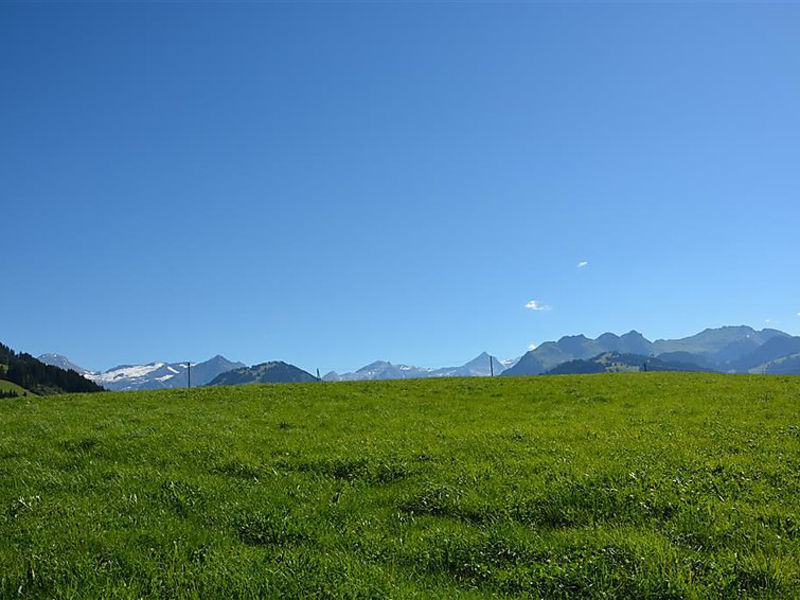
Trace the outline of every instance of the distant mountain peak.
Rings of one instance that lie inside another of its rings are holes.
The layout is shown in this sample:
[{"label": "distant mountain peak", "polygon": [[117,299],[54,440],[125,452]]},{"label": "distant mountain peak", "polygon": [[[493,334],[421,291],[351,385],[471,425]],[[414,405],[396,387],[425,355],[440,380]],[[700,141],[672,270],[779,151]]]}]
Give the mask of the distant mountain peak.
[{"label": "distant mountain peak", "polygon": [[469,365],[482,362],[487,364],[490,360],[494,361],[499,362],[495,357],[484,351],[480,354],[466,363],[464,365]]},{"label": "distant mountain peak", "polygon": [[558,341],[558,343],[564,342],[577,341],[582,341],[590,339],[583,334],[579,334],[575,335],[570,335],[562,336]]},{"label": "distant mountain peak", "polygon": [[631,337],[640,338],[644,338],[643,334],[634,329],[633,329],[619,337],[624,338]]},{"label": "distant mountain peak", "polygon": [[71,370],[83,375],[91,372],[89,370],[75,364],[69,360],[66,356],[55,353],[46,353],[37,357],[37,360],[45,364],[58,367],[67,370]]},{"label": "distant mountain peak", "polygon": [[288,366],[288,363],[283,361],[277,360],[275,361],[268,361],[254,365],[252,368],[256,368],[260,369],[267,370],[278,368],[282,366]]},{"label": "distant mountain peak", "polygon": [[279,360],[260,363],[249,367],[245,366],[222,373],[209,382],[209,386],[234,385],[257,383],[291,383],[314,382],[319,380],[309,373],[295,366]]},{"label": "distant mountain peak", "polygon": [[362,372],[371,371],[388,366],[391,366],[391,362],[382,360],[378,360],[360,368],[355,372]]}]

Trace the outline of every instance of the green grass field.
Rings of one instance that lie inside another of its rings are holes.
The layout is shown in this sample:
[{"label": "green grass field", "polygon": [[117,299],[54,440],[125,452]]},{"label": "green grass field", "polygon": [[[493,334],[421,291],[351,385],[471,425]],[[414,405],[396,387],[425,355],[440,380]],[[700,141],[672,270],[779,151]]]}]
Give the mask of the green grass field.
[{"label": "green grass field", "polygon": [[544,597],[623,598],[800,597],[800,378],[669,373],[282,385],[0,400],[0,598],[258,598],[262,597],[423,598]]}]

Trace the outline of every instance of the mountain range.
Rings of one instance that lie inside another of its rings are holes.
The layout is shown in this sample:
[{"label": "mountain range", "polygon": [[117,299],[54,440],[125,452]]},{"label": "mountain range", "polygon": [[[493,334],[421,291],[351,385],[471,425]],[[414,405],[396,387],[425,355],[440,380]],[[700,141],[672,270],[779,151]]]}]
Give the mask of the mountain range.
[{"label": "mountain range", "polygon": [[[511,376],[641,369],[645,363],[649,370],[684,370],[741,373],[800,374],[800,338],[775,329],[756,330],[749,326],[741,325],[707,329],[686,338],[649,340],[636,330],[620,335],[605,333],[594,339],[581,335],[564,336],[557,341],[547,341],[517,359],[501,361],[485,351],[461,366],[437,368],[421,367],[378,360],[352,372],[339,373],[332,371],[323,376],[322,381],[341,381],[449,377]],[[186,363],[153,362],[145,365],[121,365],[101,373],[84,369],[59,354],[43,354],[37,358],[42,363],[73,371],[109,390],[139,390],[187,387],[188,371]],[[263,382],[317,381],[316,377],[288,363],[273,360],[249,367],[219,355],[191,366],[191,386],[218,385]]]},{"label": "mountain range", "polygon": [[694,365],[697,370],[711,370],[723,372],[746,373],[800,372],[794,369],[796,359],[800,359],[800,337],[794,337],[775,329],[765,329],[758,331],[748,326],[741,325],[707,329],[695,335],[679,339],[650,341],[638,332],[632,331],[620,336],[608,332],[593,340],[582,335],[563,337],[555,342],[547,342],[528,352],[512,367],[503,372],[504,376],[544,374],[569,361],[592,359],[608,352],[637,355],[650,358],[656,358],[664,362]]},{"label": "mountain range", "polygon": [[[104,372],[94,372],[74,364],[67,357],[57,354],[43,354],[37,358],[43,363],[74,371],[108,390],[119,391],[165,389],[187,387],[189,375],[186,362],[178,363],[154,362],[143,365],[120,365]],[[235,369],[245,367],[244,363],[230,361],[220,354],[206,361],[191,364],[191,386],[196,387],[206,385],[222,373]]]},{"label": "mountain range", "polygon": [[393,364],[387,361],[376,361],[365,366],[354,372],[339,374],[333,371],[326,374],[322,379],[326,381],[380,380],[389,379],[425,378],[438,377],[465,377],[499,375],[509,366],[515,363],[515,360],[501,362],[495,357],[484,352],[463,365],[455,367],[433,368],[418,367],[402,364]]}]

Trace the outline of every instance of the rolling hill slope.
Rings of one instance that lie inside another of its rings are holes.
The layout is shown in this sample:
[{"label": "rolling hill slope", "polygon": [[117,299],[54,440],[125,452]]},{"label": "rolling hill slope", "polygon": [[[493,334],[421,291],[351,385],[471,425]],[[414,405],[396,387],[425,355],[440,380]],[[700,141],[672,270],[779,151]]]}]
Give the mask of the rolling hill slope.
[{"label": "rolling hill slope", "polygon": [[31,392],[23,388],[17,384],[6,380],[0,379],[0,394],[7,394],[19,396],[36,395]]}]

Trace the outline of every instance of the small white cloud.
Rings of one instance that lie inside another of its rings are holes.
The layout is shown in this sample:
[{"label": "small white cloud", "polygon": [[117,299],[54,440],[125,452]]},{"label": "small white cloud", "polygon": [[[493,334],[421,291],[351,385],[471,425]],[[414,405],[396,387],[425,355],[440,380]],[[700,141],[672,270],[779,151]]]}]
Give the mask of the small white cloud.
[{"label": "small white cloud", "polygon": [[580,261],[577,266],[579,268],[583,268],[587,266],[589,264],[588,261],[584,260],[582,261]]},{"label": "small white cloud", "polygon": [[550,310],[551,307],[543,304],[536,300],[530,300],[524,307],[529,310],[539,311],[543,311]]},{"label": "small white cloud", "polygon": [[535,350],[537,347],[537,345],[533,343],[530,343],[528,346],[528,350],[531,351]]}]

